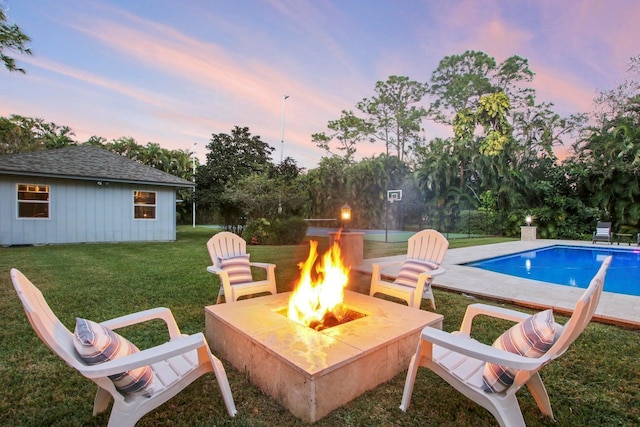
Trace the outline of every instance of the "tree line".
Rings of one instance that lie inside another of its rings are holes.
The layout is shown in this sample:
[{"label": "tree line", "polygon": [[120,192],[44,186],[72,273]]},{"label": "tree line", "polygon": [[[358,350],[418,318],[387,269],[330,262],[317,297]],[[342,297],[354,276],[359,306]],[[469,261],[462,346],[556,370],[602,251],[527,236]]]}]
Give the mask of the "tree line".
[{"label": "tree line", "polygon": [[[294,216],[305,218],[337,218],[340,207],[347,202],[353,209],[353,227],[375,228],[432,227],[451,232],[517,235],[526,215],[532,215],[541,238],[584,238],[592,232],[597,219],[613,221],[615,231],[637,231],[640,218],[638,167],[640,163],[640,88],[637,78],[640,65],[639,57],[629,59],[630,78],[617,87],[600,92],[594,101],[594,110],[564,117],[554,111],[554,104],[538,100],[531,83],[535,77],[527,60],[515,55],[500,63],[483,52],[469,51],[443,58],[428,80],[422,83],[405,76],[392,76],[375,84],[372,97],[365,98],[327,123],[326,130],[312,134],[310,140],[326,151],[316,167],[305,172],[291,157],[278,164],[271,159],[274,149],[246,127],[237,126],[228,133],[213,134],[207,146],[207,161],[197,167],[195,196],[198,206],[198,222],[222,224],[237,231],[256,220],[262,223]],[[71,129],[36,119],[13,115],[0,118],[0,152],[4,154],[37,149],[49,149],[77,143]],[[166,150],[151,142],[143,147],[128,137],[109,142],[97,136],[85,141],[184,178],[192,180],[191,154],[188,150]],[[429,120],[451,129],[452,137],[438,138],[425,136],[424,123]],[[364,144],[383,144],[382,154],[355,161],[356,150]],[[403,201],[392,204],[387,201],[387,190],[403,190]],[[568,148],[568,158],[558,159],[553,149],[561,144]],[[189,218],[190,203],[185,203],[182,218]],[[192,194],[183,194],[182,199],[191,201]]]},{"label": "tree line", "polygon": [[[611,220],[618,232],[637,232],[640,218],[638,199],[638,139],[640,87],[637,78],[640,63],[638,57],[631,58],[629,65],[630,78],[615,88],[600,92],[594,100],[595,111],[577,113],[564,117],[555,112],[553,103],[538,100],[531,83],[535,76],[526,59],[514,55],[501,63],[483,52],[467,51],[462,54],[444,57],[428,82],[421,83],[404,76],[392,76],[375,84],[374,95],[358,102],[353,110],[342,111],[340,117],[327,123],[327,130],[313,134],[311,139],[327,153],[312,170],[302,172],[291,158],[279,166],[270,162],[272,148],[265,144],[257,151],[239,147],[252,141],[264,144],[245,128],[235,128],[231,134],[213,135],[207,164],[198,173],[198,189],[202,195],[214,182],[219,185],[208,206],[215,210],[225,205],[225,222],[241,224],[260,218],[274,218],[280,215],[300,215],[306,218],[335,218],[344,202],[353,208],[353,226],[371,228],[434,227],[444,231],[517,235],[526,215],[531,215],[541,237],[579,239],[589,237],[597,220]],[[423,129],[425,119],[451,128],[453,137],[427,139]],[[383,154],[355,161],[354,156],[359,145],[381,143],[385,146]],[[387,190],[403,190],[403,201],[392,205],[387,200]],[[560,145],[567,147],[567,159],[558,159],[553,149]],[[216,165],[216,159],[224,159],[227,168],[237,173],[230,176]],[[289,166],[286,185],[275,168]],[[233,165],[238,162],[250,167],[243,169]],[[245,153],[259,153],[258,160]]]}]

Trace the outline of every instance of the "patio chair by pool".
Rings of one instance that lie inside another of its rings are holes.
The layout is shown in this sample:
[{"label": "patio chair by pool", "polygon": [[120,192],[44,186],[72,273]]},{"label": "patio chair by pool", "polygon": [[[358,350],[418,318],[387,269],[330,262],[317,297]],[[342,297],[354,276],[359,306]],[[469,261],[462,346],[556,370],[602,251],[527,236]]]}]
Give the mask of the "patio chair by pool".
[{"label": "patio chair by pool", "polygon": [[[67,364],[98,385],[98,389],[94,400],[93,415],[100,413],[107,409],[110,399],[114,401],[108,423],[109,427],[134,426],[139,419],[176,395],[205,373],[211,372],[215,374],[228,413],[231,417],[237,413],[225,370],[220,360],[213,356],[203,334],[182,335],[170,310],[166,308],[155,308],[97,323],[84,319],[76,318],[76,329],[72,334],[52,311],[38,288],[17,269],[11,269],[10,274],[15,289],[22,303],[29,322],[42,341]],[[140,351],[130,342],[112,330],[158,318],[166,323],[169,339],[166,343]]]},{"label": "patio chair by pool", "polygon": [[[539,374],[540,369],[563,354],[588,325],[595,311],[603,289],[606,272],[613,257],[608,256],[601,265],[597,273],[579,299],[569,320],[562,326],[554,322],[552,309],[531,315],[508,309],[481,304],[469,304],[459,332],[449,333],[430,327],[423,328],[416,353],[411,360],[407,375],[400,409],[406,411],[409,407],[418,368],[422,366],[429,368],[465,396],[487,409],[497,420],[501,426],[526,426],[515,393],[525,384],[542,412],[553,419],[553,414],[546,389]],[[518,323],[498,338],[491,347],[471,338],[472,322],[477,315],[485,315],[508,320]]]},{"label": "patio chair by pool", "polygon": [[[220,232],[211,237],[207,243],[207,248],[213,265],[207,267],[207,271],[218,275],[221,283],[216,303],[220,303],[223,295],[226,302],[235,302],[241,297],[267,292],[273,295],[277,293],[275,274],[275,264],[253,262],[249,262],[249,255],[246,250],[246,241],[239,236],[230,232]],[[254,281],[251,270],[251,266],[266,269],[266,280]]]},{"label": "patio chair by pool", "polygon": [[612,222],[602,222],[598,221],[596,229],[593,233],[592,243],[601,242],[607,242],[612,245],[612,233],[611,228]]},{"label": "patio chair by pool", "polygon": [[[435,230],[423,230],[409,238],[408,243],[407,258],[403,261],[396,261],[372,264],[372,275],[370,291],[370,296],[380,293],[404,300],[411,307],[420,309],[422,299],[429,299],[434,310],[436,306],[431,285],[434,277],[443,274],[446,270],[440,266],[450,243],[442,234]],[[383,279],[385,268],[402,263],[400,271],[393,282],[388,281]]]}]

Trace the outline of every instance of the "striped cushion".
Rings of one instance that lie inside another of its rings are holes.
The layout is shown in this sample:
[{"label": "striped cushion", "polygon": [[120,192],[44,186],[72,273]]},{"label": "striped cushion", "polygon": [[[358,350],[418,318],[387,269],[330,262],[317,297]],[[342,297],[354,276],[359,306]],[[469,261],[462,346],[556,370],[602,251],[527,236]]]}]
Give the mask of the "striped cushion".
[{"label": "striped cushion", "polygon": [[220,258],[220,267],[228,273],[229,279],[231,285],[252,282],[252,277],[249,258],[249,254],[245,254],[241,255],[231,257]]},{"label": "striped cushion", "polygon": [[394,283],[415,288],[420,274],[426,272],[439,268],[437,264],[431,262],[418,260],[408,259],[403,262],[401,269]]},{"label": "striped cushion", "polygon": [[[556,340],[556,326],[552,310],[549,309],[531,316],[524,321],[513,326],[499,337],[492,345],[497,348],[527,357],[539,358],[546,353]],[[513,382],[518,370],[490,363],[486,363],[484,368],[483,377],[484,391],[494,393],[499,393],[508,389]]]},{"label": "striped cushion", "polygon": [[[77,317],[74,335],[74,345],[77,352],[83,361],[90,365],[98,364],[135,353],[139,351],[134,344],[107,328],[95,322]],[[125,394],[141,394],[147,396],[151,396],[153,392],[153,374],[149,365],[118,374],[109,376],[118,391]]]}]

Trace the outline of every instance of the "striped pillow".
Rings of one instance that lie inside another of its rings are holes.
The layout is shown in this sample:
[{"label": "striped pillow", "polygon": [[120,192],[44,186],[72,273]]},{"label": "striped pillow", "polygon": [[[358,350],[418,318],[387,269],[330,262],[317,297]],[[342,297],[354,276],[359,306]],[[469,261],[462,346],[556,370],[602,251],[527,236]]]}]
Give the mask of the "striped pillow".
[{"label": "striped pillow", "polygon": [[414,288],[417,286],[418,278],[421,273],[428,272],[438,268],[437,264],[431,262],[418,260],[408,259],[403,262],[401,269],[394,283]]},{"label": "striped pillow", "polygon": [[[552,310],[549,309],[538,313],[515,325],[505,332],[493,343],[494,347],[513,353],[528,357],[538,358],[545,354],[556,340],[556,326]],[[485,392],[494,393],[504,392],[512,385],[518,370],[486,362],[483,373],[483,384]]]},{"label": "striped pillow", "polygon": [[[138,352],[138,348],[131,342],[107,328],[95,322],[80,318],[76,318],[76,326],[74,332],[74,346],[81,359],[89,365],[99,364]],[[109,376],[118,391],[124,394],[141,394],[148,397],[153,394],[153,374],[149,365],[118,374]]]},{"label": "striped pillow", "polygon": [[249,254],[240,255],[231,257],[219,258],[220,262],[221,268],[227,272],[229,277],[229,281],[231,285],[252,282],[253,280],[250,267]]}]

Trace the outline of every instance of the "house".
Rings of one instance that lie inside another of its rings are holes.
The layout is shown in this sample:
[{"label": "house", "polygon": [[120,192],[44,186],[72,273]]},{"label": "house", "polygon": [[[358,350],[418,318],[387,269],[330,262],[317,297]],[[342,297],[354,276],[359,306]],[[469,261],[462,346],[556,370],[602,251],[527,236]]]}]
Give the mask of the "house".
[{"label": "house", "polygon": [[176,236],[176,189],[181,188],[193,188],[193,183],[95,146],[81,145],[59,149],[0,156],[0,246],[96,242],[173,241]]}]

